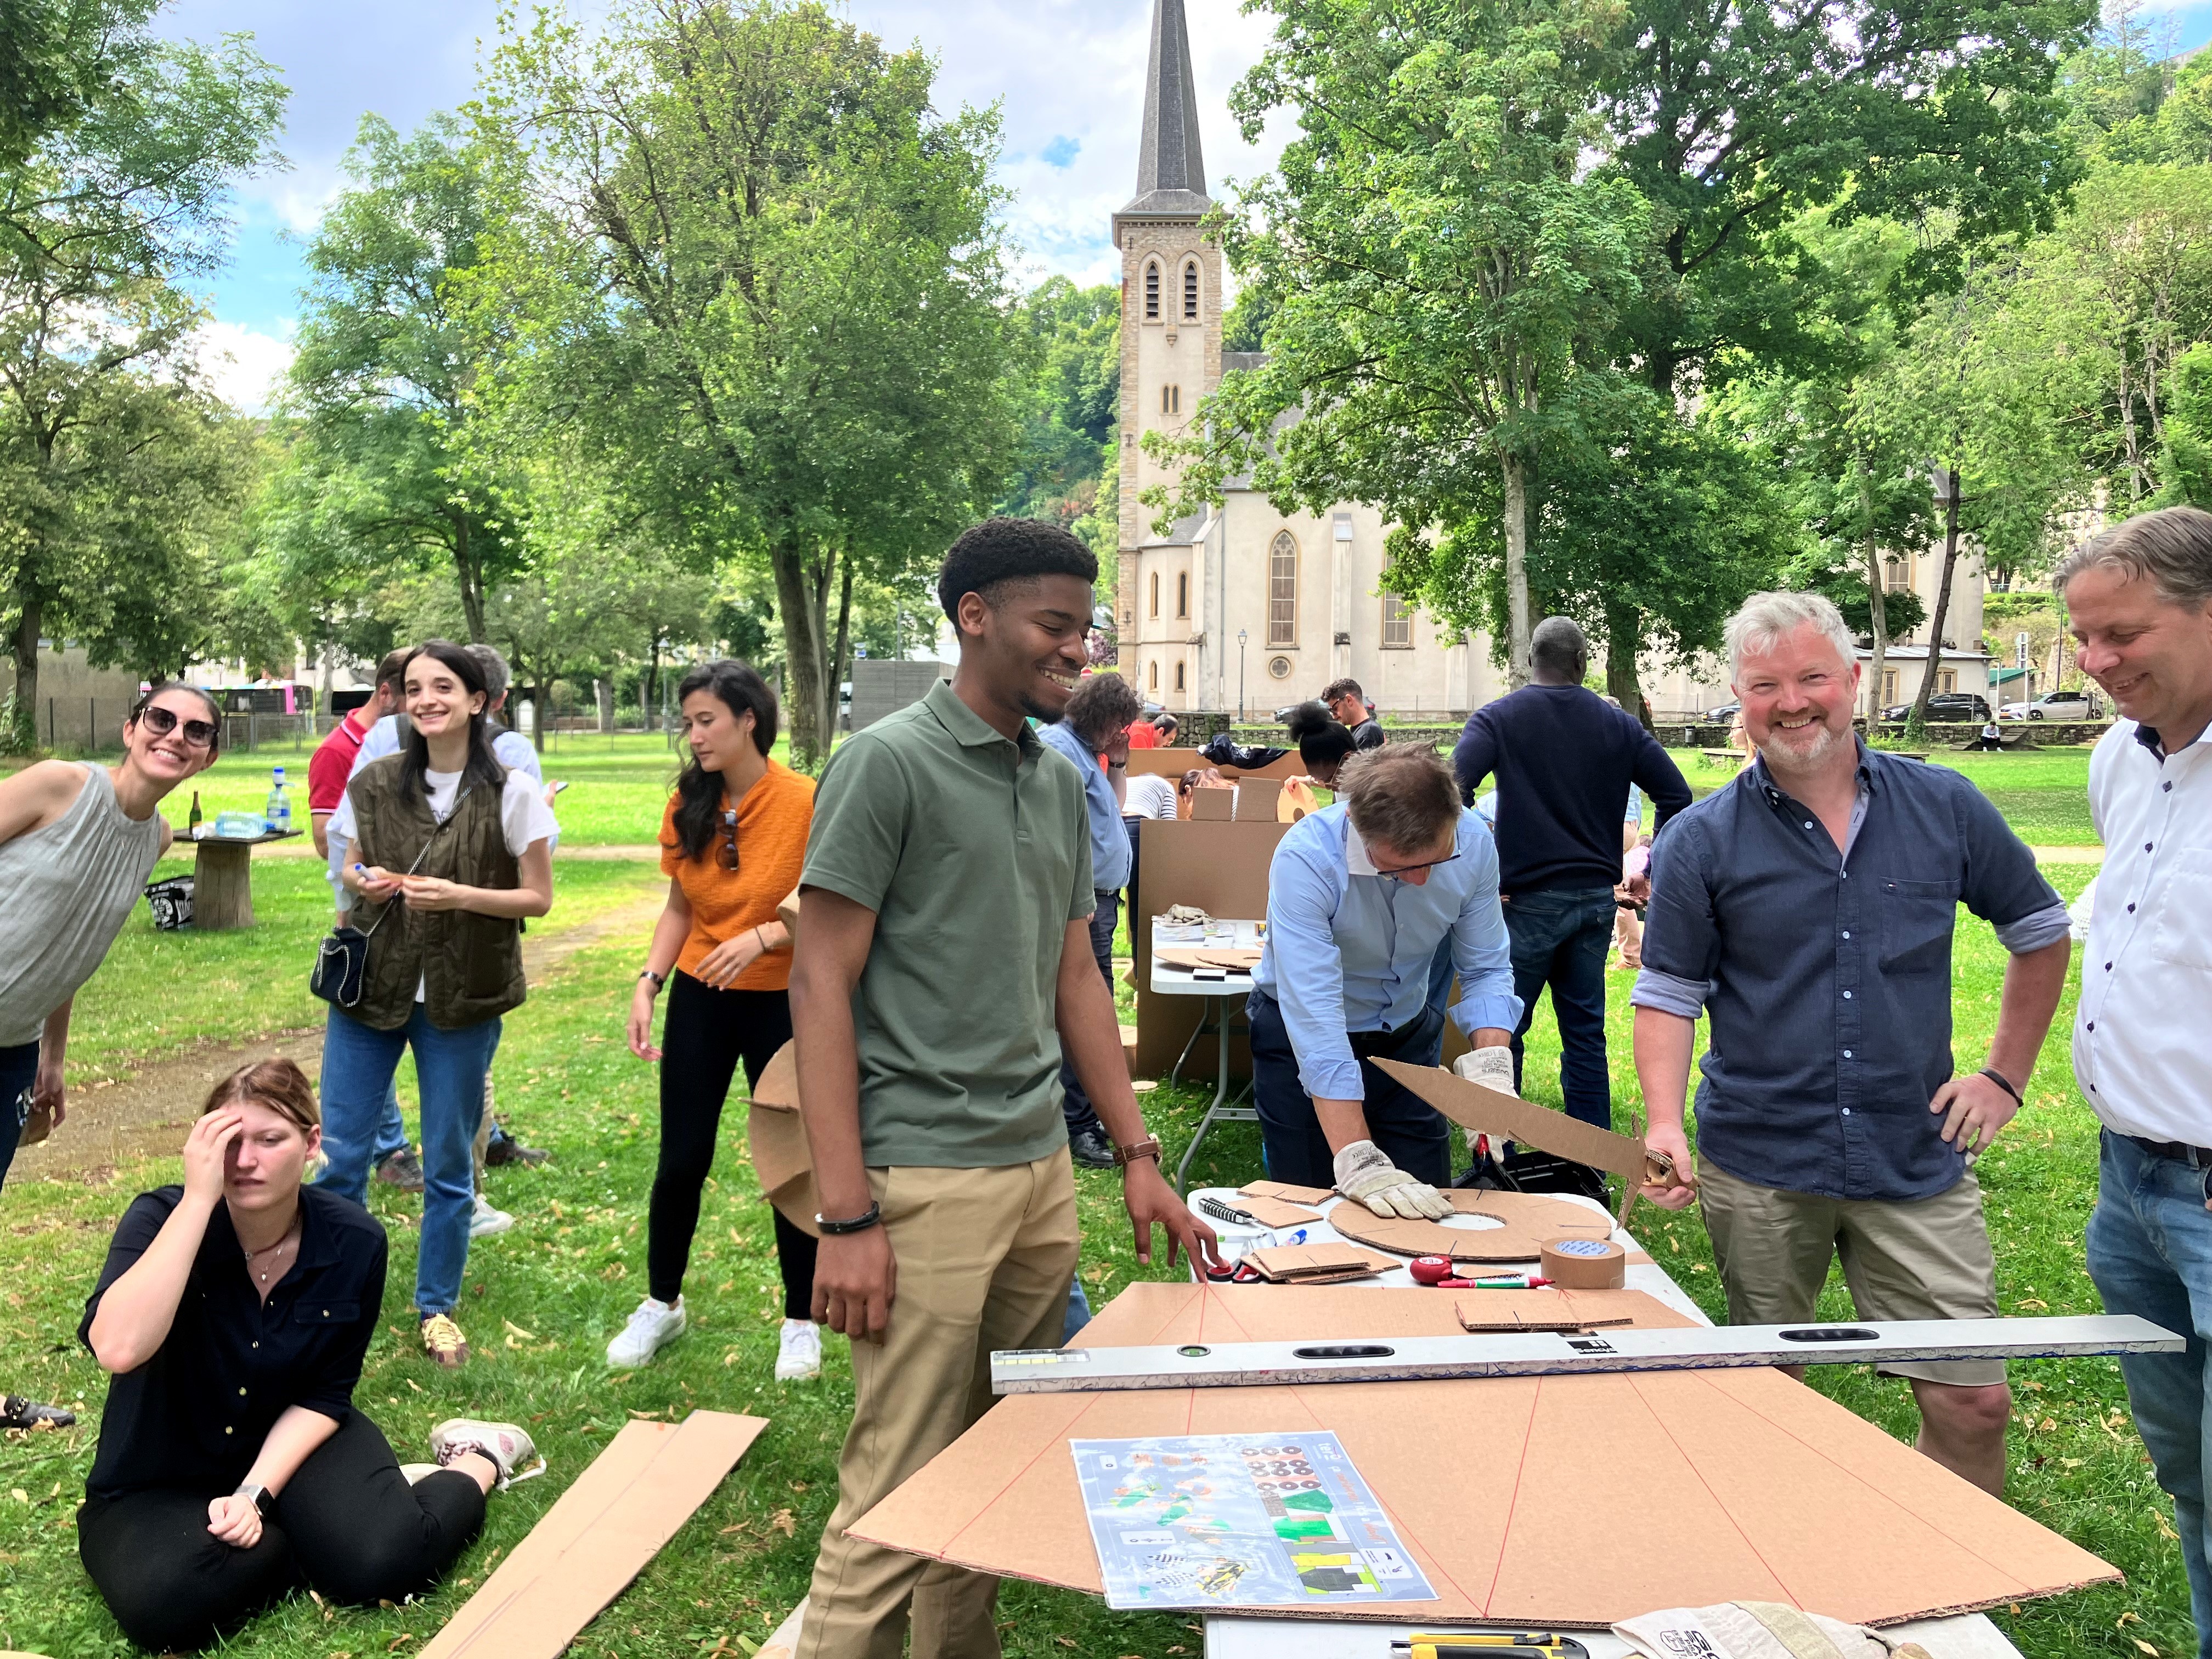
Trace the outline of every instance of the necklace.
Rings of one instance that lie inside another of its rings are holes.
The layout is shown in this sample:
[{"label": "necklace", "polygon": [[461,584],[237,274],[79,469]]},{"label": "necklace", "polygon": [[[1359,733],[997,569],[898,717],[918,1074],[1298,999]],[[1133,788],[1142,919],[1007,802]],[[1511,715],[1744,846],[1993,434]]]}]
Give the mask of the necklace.
[{"label": "necklace", "polygon": [[[249,1273],[252,1273],[258,1284],[264,1285],[269,1283],[270,1275],[278,1264],[277,1258],[287,1246],[295,1243],[299,1224],[296,1216],[292,1224],[283,1237],[274,1243],[258,1249],[241,1249]],[[254,1267],[256,1258],[265,1255],[273,1257],[270,1262],[257,1272]]]}]

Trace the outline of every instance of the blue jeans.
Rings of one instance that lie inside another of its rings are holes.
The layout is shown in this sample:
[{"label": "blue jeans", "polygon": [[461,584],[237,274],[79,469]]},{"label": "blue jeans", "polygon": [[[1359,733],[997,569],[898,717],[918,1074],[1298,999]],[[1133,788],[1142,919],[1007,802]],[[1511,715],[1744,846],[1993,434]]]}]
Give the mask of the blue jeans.
[{"label": "blue jeans", "polygon": [[1063,1346],[1072,1341],[1091,1320],[1092,1315],[1082,1282],[1079,1269],[1072,1281],[1067,1310],[1064,1321],[1062,1337]]},{"label": "blue jeans", "polygon": [[383,1110],[377,1125],[370,1160],[372,1168],[410,1145],[397,1097],[396,1083],[387,1090]]},{"label": "blue jeans", "polygon": [[377,1031],[333,1006],[328,1018],[322,1066],[323,1149],[330,1163],[321,1182],[339,1195],[365,1204],[372,1149],[401,1053],[412,1048],[417,1074],[425,1184],[415,1304],[424,1316],[452,1312],[457,1305],[467,1257],[473,1200],[472,1143],[483,1112],[485,1079],[501,1028],[497,1018],[452,1032],[434,1027],[418,1003],[405,1025],[394,1031]]},{"label": "blue jeans", "polygon": [[[1335,1185],[1334,1158],[1298,1073],[1297,1060],[1276,1000],[1257,989],[1246,999],[1254,1074],[1254,1103],[1260,1121],[1267,1174],[1276,1182],[1326,1188]],[[1420,1181],[1443,1188],[1450,1181],[1450,1127],[1441,1114],[1361,1057],[1359,1066],[1369,1139],[1401,1170]],[[1444,1018],[1433,1006],[1427,1006],[1407,1026],[1395,1047],[1370,1051],[1411,1065],[1435,1065],[1440,1054]]]},{"label": "blue jeans", "polygon": [[1605,968],[1615,923],[1613,889],[1543,890],[1514,896],[1504,905],[1516,994],[1522,1003],[1522,1015],[1511,1042],[1516,1090],[1521,1090],[1525,1034],[1533,1022],[1537,998],[1548,985],[1562,1048],[1561,1078],[1565,1107],[1568,1115],[1601,1128],[1612,1128],[1612,1112],[1605,1030]]},{"label": "blue jeans", "polygon": [[23,1097],[34,1081],[40,1047],[38,1040],[25,1044],[0,1048],[0,1184],[3,1184],[15,1153],[26,1116]]},{"label": "blue jeans", "polygon": [[2173,1498],[2176,1530],[2190,1587],[2200,1659],[2212,1659],[2212,1530],[2208,1530],[2207,1469],[2212,1467],[2212,1394],[2208,1394],[2207,1346],[2212,1340],[2212,1212],[2207,1212],[2207,1175],[2175,1160],[2153,1156],[2132,1140],[2107,1130],[2102,1135],[2099,1200],[2087,1228],[2087,1267],[2109,1313],[2137,1315],[2187,1339],[2184,1353],[2123,1356],[2120,1362],[2136,1425],[2154,1466],[2158,1484]]},{"label": "blue jeans", "polygon": [[[1110,996],[1112,993],[1112,948],[1121,896],[1117,890],[1095,890],[1095,908],[1089,923],[1091,945]],[[1070,1138],[1091,1128],[1103,1133],[1103,1125],[1072,1066],[1064,1060],[1060,1071],[1065,1123]]]}]

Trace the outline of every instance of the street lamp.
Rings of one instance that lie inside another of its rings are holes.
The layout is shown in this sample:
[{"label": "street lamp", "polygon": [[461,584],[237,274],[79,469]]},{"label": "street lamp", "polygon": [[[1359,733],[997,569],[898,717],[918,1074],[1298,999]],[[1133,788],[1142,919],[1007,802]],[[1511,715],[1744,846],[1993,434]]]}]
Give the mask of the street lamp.
[{"label": "street lamp", "polygon": [[1248,635],[1247,630],[1240,628],[1237,636],[1240,649],[1239,664],[1239,697],[1238,719],[1240,725],[1245,719],[1245,655]]}]

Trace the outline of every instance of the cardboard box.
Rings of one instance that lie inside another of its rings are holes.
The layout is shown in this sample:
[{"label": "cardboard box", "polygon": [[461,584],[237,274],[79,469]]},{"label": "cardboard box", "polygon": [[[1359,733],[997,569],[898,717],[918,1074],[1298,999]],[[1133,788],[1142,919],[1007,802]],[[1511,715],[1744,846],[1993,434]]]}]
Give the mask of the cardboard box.
[{"label": "cardboard box", "polygon": [[[1274,823],[1162,821],[1147,822],[1139,843],[1141,863],[1139,886],[1143,912],[1132,929],[1137,992],[1138,1042],[1133,1065],[1137,1078],[1163,1078],[1200,1021],[1206,1005],[1198,996],[1156,996],[1149,988],[1152,963],[1151,919],[1176,903],[1194,904],[1217,918],[1256,920],[1267,915],[1269,864],[1287,826]],[[1184,1075],[1201,1079],[1212,1077],[1217,1064],[1212,1036],[1200,1039],[1184,1064]],[[1249,1076],[1249,1048],[1240,1036],[1232,1040],[1231,1073]],[[1221,988],[1233,1000],[1250,988],[1237,980]]]},{"label": "cardboard box", "polygon": [[[1481,1622],[1597,1628],[1661,1607],[1756,1599],[1875,1625],[1988,1607],[2118,1579],[2116,1570],[1777,1370],[1756,1369],[1578,1376],[1042,1395],[1004,1398],[959,1441],[854,1525],[853,1534],[933,1559],[1098,1593],[1101,1584],[1067,1439],[1333,1431],[1338,1435],[1441,1600],[1364,1605],[1349,1616],[1430,1626]],[[1459,1334],[1458,1297],[1422,1290],[1144,1284],[1117,1297],[1084,1333],[1084,1346]]]}]

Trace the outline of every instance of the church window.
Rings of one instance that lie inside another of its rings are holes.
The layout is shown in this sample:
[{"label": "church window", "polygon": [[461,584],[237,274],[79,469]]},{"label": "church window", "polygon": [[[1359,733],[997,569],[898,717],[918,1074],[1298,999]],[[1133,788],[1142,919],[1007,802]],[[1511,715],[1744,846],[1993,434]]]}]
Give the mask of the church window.
[{"label": "church window", "polygon": [[1155,261],[1146,264],[1144,282],[1144,301],[1146,319],[1151,321],[1159,320],[1160,315],[1161,293],[1161,275],[1159,264]]},{"label": "church window", "polygon": [[1158,665],[1156,659],[1148,665],[1148,689],[1157,690],[1158,687]]},{"label": "church window", "polygon": [[1384,594],[1382,600],[1382,647],[1388,649],[1410,649],[1413,646],[1412,627],[1414,608],[1395,594]]},{"label": "church window", "polygon": [[1296,618],[1298,593],[1298,556],[1297,543],[1287,529],[1275,537],[1269,555],[1269,597],[1267,619],[1267,643],[1271,647],[1296,646]]},{"label": "church window", "polygon": [[1187,618],[1189,615],[1189,572],[1177,573],[1177,587],[1176,616],[1180,618]]},{"label": "church window", "polygon": [[1180,661],[1176,665],[1174,689],[1178,692],[1185,690],[1185,665]]},{"label": "church window", "polygon": [[1180,405],[1180,386],[1170,385],[1163,387],[1161,397],[1161,412],[1165,415],[1179,414]]},{"label": "church window", "polygon": [[1149,579],[1149,616],[1156,619],[1159,615],[1160,591],[1160,580],[1158,572],[1152,572]]},{"label": "church window", "polygon": [[1197,320],[1199,314],[1200,273],[1196,260],[1186,262],[1183,271],[1182,318],[1187,320]]}]

